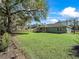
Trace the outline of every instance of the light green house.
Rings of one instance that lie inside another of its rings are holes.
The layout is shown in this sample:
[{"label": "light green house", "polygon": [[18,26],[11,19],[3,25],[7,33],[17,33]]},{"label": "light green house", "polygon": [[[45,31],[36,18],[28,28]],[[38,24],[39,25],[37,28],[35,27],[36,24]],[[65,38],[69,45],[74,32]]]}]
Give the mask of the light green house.
[{"label": "light green house", "polygon": [[74,32],[79,32],[79,20],[74,20],[76,21],[72,20],[64,20],[66,21],[62,21],[52,24],[47,24],[43,26],[44,25],[41,25],[39,31],[43,32],[56,33],[70,33],[76,31]]},{"label": "light green house", "polygon": [[54,24],[48,24],[44,26],[41,26],[39,30],[39,31],[51,33],[71,33],[72,30],[70,26],[66,26],[61,23],[58,22]]}]

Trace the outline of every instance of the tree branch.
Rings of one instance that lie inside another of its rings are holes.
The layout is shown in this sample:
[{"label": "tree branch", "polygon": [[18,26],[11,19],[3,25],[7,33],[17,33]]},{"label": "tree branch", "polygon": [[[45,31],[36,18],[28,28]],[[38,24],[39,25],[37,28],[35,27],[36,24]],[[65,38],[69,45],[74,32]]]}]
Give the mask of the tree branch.
[{"label": "tree branch", "polygon": [[3,13],[5,15],[6,14],[6,10],[4,10],[0,5],[0,13]]},{"label": "tree branch", "polygon": [[12,9],[14,6],[18,5],[18,4],[23,2],[23,0],[19,0],[15,1],[15,3],[8,8]]},{"label": "tree branch", "polygon": [[30,12],[37,11],[37,9],[33,9],[35,10],[28,10],[30,11],[24,10],[19,10],[15,12],[11,13],[11,15],[16,14],[20,12]]},{"label": "tree branch", "polygon": [[1,9],[5,11],[7,10],[5,9],[4,9],[1,5],[0,8]]}]

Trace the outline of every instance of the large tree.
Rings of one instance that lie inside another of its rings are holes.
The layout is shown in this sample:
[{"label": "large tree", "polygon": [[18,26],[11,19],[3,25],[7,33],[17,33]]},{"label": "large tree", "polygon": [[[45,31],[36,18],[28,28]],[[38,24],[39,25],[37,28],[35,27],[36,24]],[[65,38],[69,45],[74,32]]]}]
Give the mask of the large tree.
[{"label": "large tree", "polygon": [[0,18],[1,16],[0,20],[2,17],[4,22],[5,31],[9,33],[11,32],[11,27],[10,29],[13,19],[13,17],[17,16],[18,17],[22,19],[23,20],[30,20],[28,18],[34,19],[35,21],[39,21],[40,17],[44,17],[45,18],[47,13],[47,9],[46,0],[1,0],[0,5]]}]

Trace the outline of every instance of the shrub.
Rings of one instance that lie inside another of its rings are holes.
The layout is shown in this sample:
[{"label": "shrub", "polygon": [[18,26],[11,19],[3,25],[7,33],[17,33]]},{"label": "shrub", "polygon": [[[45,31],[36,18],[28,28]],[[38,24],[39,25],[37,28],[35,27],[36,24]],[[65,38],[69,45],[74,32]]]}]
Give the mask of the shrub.
[{"label": "shrub", "polygon": [[4,50],[8,47],[9,43],[9,34],[8,33],[4,33],[4,34],[0,40],[0,51],[6,51]]}]

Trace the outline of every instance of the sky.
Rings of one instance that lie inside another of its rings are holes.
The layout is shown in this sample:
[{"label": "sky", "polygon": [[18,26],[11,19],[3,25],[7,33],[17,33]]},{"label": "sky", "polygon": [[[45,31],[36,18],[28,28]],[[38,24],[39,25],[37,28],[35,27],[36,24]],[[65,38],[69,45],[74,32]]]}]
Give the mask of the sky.
[{"label": "sky", "polygon": [[49,23],[53,23],[57,22],[61,20],[61,21],[64,20],[65,20],[70,17],[79,17],[79,0],[47,0],[48,8],[48,13],[47,20],[46,20],[42,22]]}]

